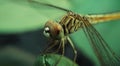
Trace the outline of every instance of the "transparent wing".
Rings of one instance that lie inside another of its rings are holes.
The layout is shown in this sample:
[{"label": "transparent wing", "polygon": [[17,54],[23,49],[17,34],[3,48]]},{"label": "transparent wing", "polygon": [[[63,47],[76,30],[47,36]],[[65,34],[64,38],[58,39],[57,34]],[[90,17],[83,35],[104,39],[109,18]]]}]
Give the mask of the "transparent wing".
[{"label": "transparent wing", "polygon": [[101,66],[119,66],[120,64],[120,59],[113,51],[108,45],[105,41],[101,36],[97,30],[93,27],[87,19],[86,17],[83,17],[82,22],[83,20],[83,28],[84,32],[88,39],[91,45],[94,50],[94,51],[96,54],[96,55],[98,58],[100,62]]},{"label": "transparent wing", "polygon": [[[33,8],[40,13],[40,14],[45,16],[52,20],[55,19],[55,20],[61,17],[66,14],[66,10],[68,9],[63,9],[66,8],[70,8],[71,6],[69,2],[70,1],[64,0],[51,0],[53,1],[49,0],[28,0],[30,3],[31,8]],[[63,8],[59,8],[61,7],[65,7]],[[59,7],[57,7],[58,5]],[[61,6],[61,4],[62,4],[62,5]],[[57,6],[56,7],[56,5],[57,5]]]}]

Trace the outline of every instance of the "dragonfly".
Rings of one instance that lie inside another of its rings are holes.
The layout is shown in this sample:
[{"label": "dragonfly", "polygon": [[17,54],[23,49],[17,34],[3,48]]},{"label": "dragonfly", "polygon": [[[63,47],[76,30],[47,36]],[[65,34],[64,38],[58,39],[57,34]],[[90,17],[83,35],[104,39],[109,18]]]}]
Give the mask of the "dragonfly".
[{"label": "dragonfly", "polygon": [[71,46],[74,52],[74,63],[76,60],[77,56],[77,52],[75,47],[72,41],[69,36],[71,34],[78,31],[78,30],[83,29],[84,32],[89,41],[89,42],[99,61],[101,66],[119,66],[120,64],[120,57],[117,55],[116,54],[109,46],[107,42],[103,39],[100,33],[94,28],[93,24],[101,23],[102,22],[107,21],[120,19],[120,12],[111,13],[107,14],[93,15],[83,15],[77,14],[70,10],[60,7],[56,6],[51,4],[38,2],[33,0],[29,0],[30,2],[40,4],[45,6],[52,7],[58,9],[59,9],[66,12],[66,16],[65,14],[63,18],[62,16],[62,18],[59,22],[53,21],[47,21],[44,27],[44,31],[43,32],[45,36],[50,38],[52,42],[50,44],[45,51],[48,51],[54,47],[54,46],[59,45],[56,51],[57,53],[62,47],[62,52],[61,56],[64,56],[65,46],[66,42],[70,42],[69,43]]}]

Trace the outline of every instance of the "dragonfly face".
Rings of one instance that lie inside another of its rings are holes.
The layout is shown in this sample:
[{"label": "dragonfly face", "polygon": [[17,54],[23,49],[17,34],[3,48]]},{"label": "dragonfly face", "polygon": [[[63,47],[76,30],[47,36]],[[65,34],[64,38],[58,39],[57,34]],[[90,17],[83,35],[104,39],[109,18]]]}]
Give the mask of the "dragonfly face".
[{"label": "dragonfly face", "polygon": [[64,37],[64,32],[62,27],[59,23],[51,21],[49,21],[45,24],[44,31],[45,32],[43,32],[46,37],[49,37],[53,39],[58,39],[58,40]]}]

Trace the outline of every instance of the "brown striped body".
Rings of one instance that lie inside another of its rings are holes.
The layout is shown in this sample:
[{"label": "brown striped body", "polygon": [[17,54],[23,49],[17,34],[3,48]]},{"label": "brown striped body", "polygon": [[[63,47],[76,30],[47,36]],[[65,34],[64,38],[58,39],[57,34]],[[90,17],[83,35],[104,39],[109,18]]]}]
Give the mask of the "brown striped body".
[{"label": "brown striped body", "polygon": [[[79,15],[71,12],[67,12],[69,13],[63,17],[59,23],[63,28],[65,36],[66,35],[67,35],[76,31],[80,28],[81,28],[81,26],[83,22],[82,20],[84,16],[82,16]],[[120,19],[120,13],[119,12],[117,13],[108,14],[102,15],[86,15],[85,18],[86,16],[87,20],[90,20],[88,21],[92,24],[94,24],[102,22],[111,20]]]},{"label": "brown striped body", "polygon": [[86,17],[90,22],[91,24],[95,24],[109,21],[113,20],[117,20],[120,19],[120,12],[116,12],[116,13],[103,14],[90,15],[86,15]]},{"label": "brown striped body", "polygon": [[65,16],[63,17],[59,23],[63,28],[65,36],[66,35],[67,35],[76,31],[81,27],[82,23],[80,19],[79,19],[81,16],[77,14],[75,14],[71,12],[70,12]]}]

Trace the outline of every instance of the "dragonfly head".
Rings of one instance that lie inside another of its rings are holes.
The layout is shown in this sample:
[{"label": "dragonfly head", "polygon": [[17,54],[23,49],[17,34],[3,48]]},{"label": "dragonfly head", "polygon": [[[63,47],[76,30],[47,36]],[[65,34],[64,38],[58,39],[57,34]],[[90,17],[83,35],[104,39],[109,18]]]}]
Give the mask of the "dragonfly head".
[{"label": "dragonfly head", "polygon": [[45,32],[43,32],[46,37],[49,37],[53,39],[60,39],[64,37],[64,32],[62,27],[59,23],[51,21],[49,21],[45,24],[44,31]]}]

